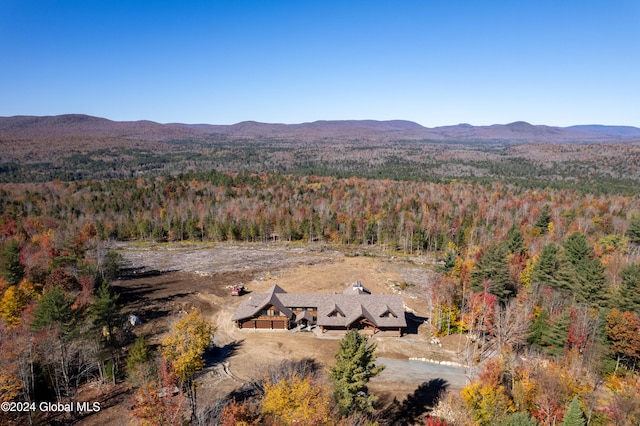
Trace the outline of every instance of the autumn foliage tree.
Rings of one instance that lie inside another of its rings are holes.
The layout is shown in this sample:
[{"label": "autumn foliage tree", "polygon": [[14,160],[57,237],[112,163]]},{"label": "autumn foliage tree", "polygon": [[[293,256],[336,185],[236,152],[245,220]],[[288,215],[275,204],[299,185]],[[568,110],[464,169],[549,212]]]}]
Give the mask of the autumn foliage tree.
[{"label": "autumn foliage tree", "polygon": [[640,319],[637,313],[625,312],[621,312],[614,308],[606,318],[606,334],[611,343],[611,352],[616,358],[616,372],[621,362],[630,367],[634,366],[640,357]]},{"label": "autumn foliage tree", "polygon": [[504,379],[504,367],[500,359],[492,359],[486,363],[480,375],[478,380],[465,387],[461,392],[462,397],[473,417],[475,424],[486,426],[498,424],[502,420],[510,413],[515,411],[513,402],[505,386]]},{"label": "autumn foliage tree", "polygon": [[134,424],[141,426],[154,426],[158,425],[175,426],[179,426],[185,424],[184,417],[185,408],[183,393],[175,385],[175,381],[170,369],[168,362],[162,357],[159,361],[158,374],[158,380],[149,382],[138,388],[133,395],[130,414]]},{"label": "autumn foliage tree", "polygon": [[328,425],[331,417],[330,391],[328,387],[317,383],[310,377],[299,377],[295,375],[290,378],[285,378],[275,383],[270,381],[265,384],[265,392],[262,402],[262,414],[265,419],[269,419],[275,424],[289,426],[294,424],[317,425]]},{"label": "autumn foliage tree", "polygon": [[161,352],[171,364],[173,373],[182,387],[186,392],[190,408],[192,420],[196,419],[196,383],[194,379],[196,373],[204,367],[205,363],[203,356],[205,351],[210,347],[215,329],[203,318],[197,310],[193,310],[175,323],[161,344]]}]

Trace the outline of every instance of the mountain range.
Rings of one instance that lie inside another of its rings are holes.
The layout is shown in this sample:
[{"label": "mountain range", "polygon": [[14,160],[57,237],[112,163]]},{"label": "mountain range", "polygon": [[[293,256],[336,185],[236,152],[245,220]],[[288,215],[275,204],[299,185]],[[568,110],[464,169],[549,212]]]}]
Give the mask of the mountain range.
[{"label": "mountain range", "polygon": [[131,139],[145,141],[156,141],[238,139],[248,140],[273,139],[303,141],[343,140],[382,141],[417,140],[451,142],[499,142],[513,144],[532,142],[561,143],[609,143],[635,141],[640,141],[640,128],[628,126],[582,125],[563,127],[530,124],[522,121],[486,126],[476,126],[465,124],[428,128],[414,122],[401,120],[382,121],[370,120],[349,120],[319,121],[297,124],[275,124],[246,121],[231,125],[193,124],[172,123],[162,124],[150,121],[112,121],[108,119],[78,114],[52,116],[22,116],[0,117],[0,142],[70,138],[88,138]]}]

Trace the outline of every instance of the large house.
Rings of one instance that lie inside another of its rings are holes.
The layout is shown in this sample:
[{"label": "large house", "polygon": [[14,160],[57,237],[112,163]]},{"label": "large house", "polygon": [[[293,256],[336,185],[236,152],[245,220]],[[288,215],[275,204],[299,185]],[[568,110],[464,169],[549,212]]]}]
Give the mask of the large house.
[{"label": "large house", "polygon": [[357,329],[364,334],[374,334],[400,336],[407,325],[401,295],[371,295],[358,281],[340,294],[289,294],[276,284],[266,293],[253,295],[241,303],[232,318],[240,329],[289,329],[301,325],[317,326],[324,333],[343,333],[352,329]]}]

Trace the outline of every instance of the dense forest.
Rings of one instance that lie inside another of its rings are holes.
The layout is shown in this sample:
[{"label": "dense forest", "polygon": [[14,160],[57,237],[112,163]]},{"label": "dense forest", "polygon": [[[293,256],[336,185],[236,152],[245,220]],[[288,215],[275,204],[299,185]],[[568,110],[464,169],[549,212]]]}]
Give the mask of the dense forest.
[{"label": "dense forest", "polygon": [[319,244],[337,247],[364,247],[375,255],[427,255],[439,259],[438,278],[427,294],[429,319],[437,334],[467,333],[475,343],[467,347],[467,361],[476,370],[477,378],[459,394],[449,393],[433,412],[456,424],[496,424],[523,417],[546,425],[560,422],[576,399],[584,421],[590,424],[637,424],[640,419],[640,377],[637,372],[640,353],[640,199],[637,194],[594,194],[579,190],[546,188],[540,189],[497,181],[488,183],[446,183],[271,173],[238,173],[213,171],[132,178],[32,183],[7,183],[0,185],[0,302],[1,388],[3,401],[70,400],[82,384],[97,378],[106,381],[126,376],[126,354],[119,348],[132,338],[115,329],[119,304],[108,282],[118,273],[118,252],[105,249],[107,241],[230,241]]}]

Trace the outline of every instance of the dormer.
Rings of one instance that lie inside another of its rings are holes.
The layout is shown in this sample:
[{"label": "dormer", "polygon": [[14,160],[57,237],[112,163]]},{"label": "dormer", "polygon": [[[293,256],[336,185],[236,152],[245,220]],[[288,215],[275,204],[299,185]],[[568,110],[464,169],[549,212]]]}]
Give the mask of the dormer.
[{"label": "dormer", "polygon": [[382,318],[397,318],[397,315],[390,309],[388,305],[387,305],[385,310],[383,312],[379,317]]},{"label": "dormer", "polygon": [[344,319],[345,315],[344,312],[336,305],[334,303],[334,306],[327,316],[330,317],[343,317]]}]

